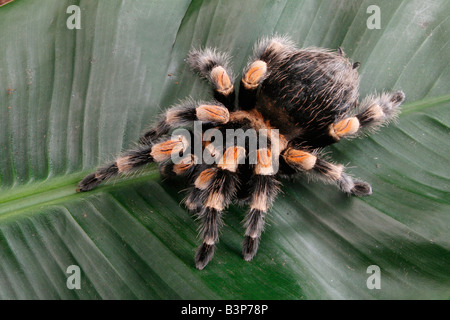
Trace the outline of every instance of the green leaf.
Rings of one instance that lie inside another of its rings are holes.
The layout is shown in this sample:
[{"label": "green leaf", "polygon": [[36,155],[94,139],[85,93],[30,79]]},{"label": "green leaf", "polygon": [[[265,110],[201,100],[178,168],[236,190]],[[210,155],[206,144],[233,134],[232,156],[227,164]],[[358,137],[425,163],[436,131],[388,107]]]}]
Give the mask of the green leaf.
[{"label": "green leaf", "polygon": [[[449,63],[450,2],[444,0],[366,1],[265,1],[261,0],[239,1],[57,0],[33,1],[17,0],[1,7],[0,16],[0,122],[0,299],[377,299],[450,299],[450,201],[449,192],[450,127]],[[183,183],[173,184],[160,179],[156,166],[150,166],[138,175],[120,178],[87,193],[75,194],[77,182],[86,174],[133,144],[147,125],[164,109],[184,98],[207,99],[211,97],[208,85],[191,73],[184,60],[191,47],[213,46],[232,54],[234,71],[243,70],[256,39],[273,33],[288,34],[299,46],[343,47],[348,57],[361,62],[361,95],[388,90],[404,90],[407,98],[398,122],[366,138],[342,142],[328,149],[333,159],[348,166],[352,174],[371,183],[374,190],[373,196],[362,198],[347,197],[332,186],[303,180],[283,182],[283,192],[273,206],[257,257],[247,263],[240,256],[245,209],[231,205],[225,217],[225,226],[213,261],[202,272],[195,269],[193,258],[198,242],[196,220],[181,206]],[[81,8],[81,29],[68,29],[66,23],[71,14],[65,11],[73,3]],[[81,290],[69,290],[66,285],[71,264],[81,268]],[[370,5],[378,5],[381,15],[381,29],[368,29],[366,23],[371,14],[366,11]],[[372,265],[380,267],[381,289],[369,289],[367,268]]]}]

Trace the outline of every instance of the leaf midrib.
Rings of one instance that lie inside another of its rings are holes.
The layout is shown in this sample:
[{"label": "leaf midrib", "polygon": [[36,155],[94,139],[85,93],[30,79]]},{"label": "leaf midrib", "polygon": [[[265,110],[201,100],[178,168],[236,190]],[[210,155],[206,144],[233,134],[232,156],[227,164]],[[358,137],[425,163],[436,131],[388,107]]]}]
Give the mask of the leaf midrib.
[{"label": "leaf midrib", "polygon": [[[84,195],[76,192],[76,185],[84,176],[87,172],[79,172],[67,176],[57,177],[49,179],[45,181],[31,183],[8,190],[3,192],[0,198],[0,221],[5,219],[15,217],[25,212],[31,211],[35,208],[59,203],[66,200],[79,198]],[[124,177],[119,180],[113,182],[115,186],[121,186],[135,183],[139,181],[154,179],[159,175],[158,170],[152,168],[138,176],[128,177]],[[108,184],[90,192],[92,194],[99,192],[103,192],[109,189],[110,184]]]},{"label": "leaf midrib", "polygon": [[423,111],[431,107],[439,106],[439,105],[450,102],[450,94],[439,96],[437,97],[427,98],[419,100],[406,104],[402,106],[402,110],[400,116],[404,116],[412,113],[415,112]]}]

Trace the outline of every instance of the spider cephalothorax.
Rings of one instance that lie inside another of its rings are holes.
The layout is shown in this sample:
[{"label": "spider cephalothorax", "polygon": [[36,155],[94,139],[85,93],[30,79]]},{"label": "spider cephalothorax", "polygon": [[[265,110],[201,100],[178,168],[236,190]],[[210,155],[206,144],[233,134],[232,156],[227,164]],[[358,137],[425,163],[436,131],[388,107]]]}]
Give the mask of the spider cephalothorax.
[{"label": "spider cephalothorax", "polygon": [[[368,183],[354,179],[345,173],[343,166],[323,160],[320,154],[320,149],[344,138],[352,138],[367,130],[375,129],[395,118],[405,97],[402,91],[365,97],[360,103],[358,94],[359,76],[357,70],[359,63],[351,63],[340,48],[335,51],[318,48],[297,49],[290,41],[282,37],[273,37],[256,43],[253,57],[244,70],[240,84],[237,107],[235,101],[234,79],[228,64],[228,56],[213,49],[193,50],[189,53],[188,61],[192,69],[211,82],[214,87],[214,100],[209,102],[196,102],[189,99],[167,110],[156,124],[141,137],[139,147],[124,153],[113,163],[101,168],[84,178],[79,184],[78,191],[89,191],[108,178],[152,162],[159,162],[162,175],[184,176],[190,185],[185,202],[187,208],[197,214],[201,223],[200,234],[202,241],[195,258],[197,269],[203,269],[212,258],[222,222],[222,215],[227,206],[234,201],[246,202],[250,207],[244,223],[246,229],[243,245],[243,258],[250,261],[256,253],[267,212],[280,189],[279,179],[303,173],[336,185],[345,193],[357,196],[369,195],[373,191]],[[174,134],[174,130],[181,127],[188,128],[187,134]],[[230,131],[235,134],[228,139]]]}]

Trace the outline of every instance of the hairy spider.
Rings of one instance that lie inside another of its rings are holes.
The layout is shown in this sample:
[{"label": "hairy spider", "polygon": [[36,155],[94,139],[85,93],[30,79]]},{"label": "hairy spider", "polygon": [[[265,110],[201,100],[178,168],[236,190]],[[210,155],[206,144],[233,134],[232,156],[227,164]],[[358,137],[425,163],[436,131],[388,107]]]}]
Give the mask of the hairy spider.
[{"label": "hairy spider", "polygon": [[[322,158],[321,149],[342,139],[355,137],[365,131],[373,131],[396,117],[406,96],[400,91],[367,96],[359,104],[359,75],[357,71],[359,63],[351,63],[340,47],[336,51],[320,48],[297,49],[291,41],[284,37],[275,36],[260,41],[255,45],[253,57],[245,68],[240,83],[237,107],[235,103],[234,79],[230,69],[228,55],[212,49],[191,50],[187,60],[192,69],[208,80],[213,86],[215,100],[208,102],[198,102],[187,100],[167,110],[153,127],[144,133],[137,148],[127,151],[110,164],[85,177],[79,184],[78,191],[89,191],[102,182],[120,173],[124,173],[151,162],[159,162],[162,175],[179,175],[188,179],[189,187],[185,203],[188,209],[196,213],[201,223],[200,234],[202,242],[195,256],[196,268],[203,269],[212,258],[222,222],[223,212],[232,201],[246,202],[250,207],[244,221],[245,231],[242,254],[245,260],[250,261],[257,251],[266,215],[279,190],[279,178],[295,176],[302,173],[336,185],[345,193],[357,196],[371,195],[372,189],[368,183],[354,179],[345,173],[343,165],[330,163]],[[216,138],[218,133],[225,135],[230,129],[239,132],[259,131],[255,144],[250,144],[250,135],[245,135],[242,143],[237,143],[242,134],[225,143],[219,139],[211,139],[211,131]],[[192,130],[196,123],[202,124],[200,146],[196,146],[189,138],[199,134]],[[189,127],[188,136],[170,134],[179,127]],[[206,155],[215,160],[211,162],[201,161]]]}]

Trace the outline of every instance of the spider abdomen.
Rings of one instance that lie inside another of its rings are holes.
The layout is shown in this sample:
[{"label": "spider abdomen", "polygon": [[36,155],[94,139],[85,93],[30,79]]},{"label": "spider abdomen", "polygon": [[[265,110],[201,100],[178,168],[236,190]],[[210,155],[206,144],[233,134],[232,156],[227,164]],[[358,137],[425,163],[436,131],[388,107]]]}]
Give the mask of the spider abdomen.
[{"label": "spider abdomen", "polygon": [[317,139],[326,132],[329,126],[341,116],[356,106],[358,97],[359,75],[353,64],[339,53],[326,50],[313,48],[294,51],[287,58],[270,60],[268,63],[272,70],[263,83],[259,97],[258,109],[262,112],[265,117],[271,119],[274,126],[285,128],[288,133],[296,129],[301,128],[304,134]]}]

